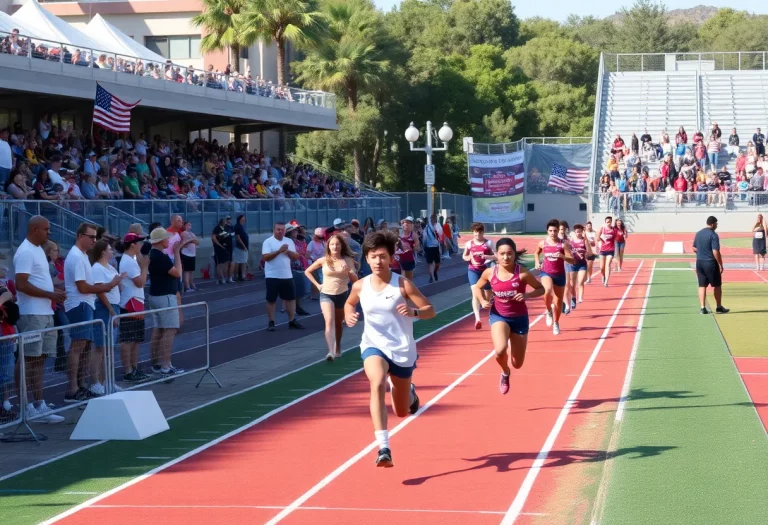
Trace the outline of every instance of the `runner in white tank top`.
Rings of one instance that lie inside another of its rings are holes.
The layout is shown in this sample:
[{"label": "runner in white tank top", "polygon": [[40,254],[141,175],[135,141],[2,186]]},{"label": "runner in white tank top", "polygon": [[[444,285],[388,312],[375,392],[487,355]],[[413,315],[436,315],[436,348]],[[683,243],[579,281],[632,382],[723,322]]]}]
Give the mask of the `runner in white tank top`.
[{"label": "runner in white tank top", "polygon": [[375,435],[379,448],[376,465],[383,467],[393,467],[387,427],[387,411],[385,403],[386,386],[388,381],[391,389],[391,400],[395,414],[400,418],[415,413],[419,407],[419,399],[411,379],[418,355],[413,334],[413,317],[428,319],[435,316],[434,308],[413,283],[407,279],[394,273],[389,270],[398,240],[392,232],[379,231],[366,236],[363,246],[363,255],[371,268],[372,274],[354,283],[345,306],[345,320],[350,328],[360,320],[356,305],[361,304],[364,316],[364,329],[360,346],[365,372],[371,386],[371,398],[370,409]]}]

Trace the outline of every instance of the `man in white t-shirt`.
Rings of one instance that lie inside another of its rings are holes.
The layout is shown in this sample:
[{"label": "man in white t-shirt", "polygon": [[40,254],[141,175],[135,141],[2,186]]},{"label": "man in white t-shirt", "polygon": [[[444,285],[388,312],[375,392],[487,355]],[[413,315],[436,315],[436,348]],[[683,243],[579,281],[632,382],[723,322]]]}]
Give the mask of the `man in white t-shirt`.
[{"label": "man in white t-shirt", "polygon": [[[89,342],[94,342],[94,313],[96,294],[108,292],[120,283],[123,275],[118,275],[108,283],[94,284],[90,261],[87,254],[93,247],[96,241],[96,227],[87,223],[82,223],[78,228],[76,242],[67,255],[64,266],[64,280],[67,297],[63,304],[70,324],[89,323],[70,329],[71,344],[68,356],[68,390],[64,397],[64,403],[75,403],[89,399],[89,390],[83,385],[78,386],[78,372],[81,358]],[[103,342],[96,345],[103,346]]]},{"label": "man in white t-shirt", "polygon": [[285,223],[279,222],[274,224],[273,236],[265,240],[262,245],[262,253],[265,270],[266,292],[267,312],[269,320],[268,331],[275,331],[274,317],[275,311],[275,305],[278,297],[282,299],[289,318],[289,328],[298,329],[304,329],[295,319],[296,294],[291,267],[291,261],[299,258],[294,242],[290,239],[285,237],[286,229]]},{"label": "man in white t-shirt", "polygon": [[[52,414],[43,397],[44,362],[47,356],[56,356],[57,332],[54,328],[52,302],[62,303],[65,299],[64,290],[55,290],[49,270],[49,265],[42,246],[48,239],[50,231],[50,222],[42,216],[33,216],[27,224],[27,237],[21,244],[14,254],[15,284],[20,317],[17,323],[17,327],[20,333],[48,329],[40,338],[22,345],[21,352],[24,356],[26,387],[32,391],[33,401],[26,406],[28,418],[41,417],[35,420],[51,423],[63,422],[63,417]],[[17,378],[20,366],[18,361],[16,367]]]}]

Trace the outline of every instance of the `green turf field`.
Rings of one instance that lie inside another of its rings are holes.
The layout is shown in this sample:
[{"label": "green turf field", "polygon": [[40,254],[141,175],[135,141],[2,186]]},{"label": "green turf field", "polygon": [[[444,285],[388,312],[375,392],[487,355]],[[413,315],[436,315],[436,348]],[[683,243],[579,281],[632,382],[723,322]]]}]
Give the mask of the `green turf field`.
[{"label": "green turf field", "polygon": [[768,283],[762,282],[744,282],[740,283],[723,283],[723,304],[732,310],[727,316],[716,316],[717,321],[723,336],[733,356],[738,357],[768,357],[768,322],[766,322],[766,308],[768,296]]},{"label": "green turf field", "polygon": [[[140,457],[165,457],[176,458],[206,443],[202,441],[188,442],[179,440],[191,437],[212,441],[272,411],[276,405],[282,405],[304,396],[305,392],[291,391],[297,387],[319,389],[363,367],[358,348],[345,352],[343,358],[332,363],[323,361],[270,383],[223,400],[169,421],[170,430],[142,441],[115,441],[102,444],[0,482],[0,524],[5,525],[29,525],[38,523],[147,472],[169,461],[168,459],[136,459]],[[466,302],[440,313],[434,319],[417,321],[414,325],[414,336],[421,337],[471,312],[470,304]],[[201,435],[200,431],[212,431]]]},{"label": "green turf field", "polygon": [[733,248],[752,248],[752,237],[733,237],[731,238],[720,238],[721,245]]},{"label": "green turf field", "polygon": [[600,525],[685,524],[764,524],[768,515],[768,439],[737,372],[712,316],[699,314],[696,278],[692,272],[664,271],[671,264],[660,262],[656,267],[623,421],[617,425],[618,436],[615,447],[609,454],[603,486],[608,487],[596,520]]}]

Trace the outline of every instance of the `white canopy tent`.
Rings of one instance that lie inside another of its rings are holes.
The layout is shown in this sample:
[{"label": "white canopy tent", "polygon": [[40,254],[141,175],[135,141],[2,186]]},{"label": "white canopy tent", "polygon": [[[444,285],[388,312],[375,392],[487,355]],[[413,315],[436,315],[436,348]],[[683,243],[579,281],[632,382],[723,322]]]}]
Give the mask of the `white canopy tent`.
[{"label": "white canopy tent", "polygon": [[15,13],[10,18],[25,27],[34,28],[34,32],[32,36],[47,41],[66,44],[70,46],[104,52],[110,52],[104,46],[46,10],[35,0],[27,0],[25,4]]},{"label": "white canopy tent", "polygon": [[21,35],[32,37],[37,36],[34,29],[30,28],[19,20],[14,19],[12,16],[4,12],[0,11],[0,32],[4,33],[0,37],[6,37],[5,33],[11,33],[13,29],[18,29]]},{"label": "white canopy tent", "polygon": [[165,63],[167,59],[143,46],[119,30],[98,14],[86,26],[87,32],[90,37],[98,42],[102,47],[125,57],[137,57],[143,60],[158,63]]}]

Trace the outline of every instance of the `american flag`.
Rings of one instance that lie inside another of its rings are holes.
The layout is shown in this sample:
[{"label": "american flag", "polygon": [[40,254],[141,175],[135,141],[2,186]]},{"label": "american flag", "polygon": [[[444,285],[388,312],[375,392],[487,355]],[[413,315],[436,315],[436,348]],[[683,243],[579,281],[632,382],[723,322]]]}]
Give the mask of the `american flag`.
[{"label": "american flag", "polygon": [[549,179],[548,186],[562,191],[580,193],[582,192],[588,179],[589,169],[585,168],[568,168],[553,162],[551,175]]},{"label": "american flag", "polygon": [[93,123],[113,132],[130,132],[130,114],[132,109],[139,104],[140,100],[133,104],[126,103],[114,96],[97,84],[97,88],[94,107]]}]

